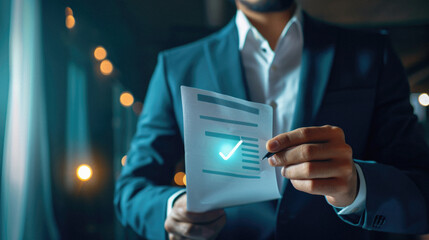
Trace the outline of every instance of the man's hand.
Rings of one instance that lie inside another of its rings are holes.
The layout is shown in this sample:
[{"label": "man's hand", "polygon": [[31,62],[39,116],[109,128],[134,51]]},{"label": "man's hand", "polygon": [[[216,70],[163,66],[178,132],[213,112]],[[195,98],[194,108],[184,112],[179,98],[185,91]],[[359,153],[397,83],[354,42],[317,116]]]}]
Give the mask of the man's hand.
[{"label": "man's hand", "polygon": [[282,171],[282,175],[290,180],[294,187],[298,190],[312,194],[320,195],[324,195],[327,199],[329,203],[337,207],[344,207],[350,205],[356,197],[357,193],[357,175],[354,163],[352,159],[352,149],[345,141],[344,131],[340,128],[331,126],[325,126],[321,127],[309,127],[297,129],[293,131],[281,134],[268,141],[266,147],[269,152],[278,152],[268,160],[271,166],[283,166]]},{"label": "man's hand", "polygon": [[196,213],[187,211],[187,198],[185,193],[176,200],[174,204],[171,212],[167,218],[164,226],[169,235],[169,240],[184,239],[215,239],[220,231],[226,223],[226,216],[224,210],[220,209],[202,213]]}]

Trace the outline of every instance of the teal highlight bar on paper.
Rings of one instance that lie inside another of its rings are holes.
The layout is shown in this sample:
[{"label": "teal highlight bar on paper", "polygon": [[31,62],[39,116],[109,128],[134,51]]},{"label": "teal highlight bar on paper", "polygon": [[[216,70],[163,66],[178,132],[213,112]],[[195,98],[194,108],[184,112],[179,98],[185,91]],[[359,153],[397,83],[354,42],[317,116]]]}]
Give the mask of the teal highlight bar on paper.
[{"label": "teal highlight bar on paper", "polygon": [[253,127],[258,127],[258,124],[246,122],[233,120],[225,119],[221,118],[213,117],[208,116],[200,115],[201,120],[202,119],[215,121],[220,122],[234,124]]},{"label": "teal highlight bar on paper", "polygon": [[257,155],[255,155],[243,153],[242,154],[243,157],[247,157],[259,159],[259,156]]},{"label": "teal highlight bar on paper", "polygon": [[259,161],[249,160],[247,160],[243,159],[242,162],[254,164],[259,164]]},{"label": "teal highlight bar on paper", "polygon": [[242,144],[243,146],[256,147],[260,147],[256,144],[255,144],[243,142]]},{"label": "teal highlight bar on paper", "polygon": [[204,173],[220,175],[232,177],[242,178],[255,179],[260,179],[260,176],[253,176],[238,174],[225,172],[202,169],[203,174]]},{"label": "teal highlight bar on paper", "polygon": [[242,148],[242,151],[250,152],[255,153],[259,153],[259,151],[257,150],[250,149],[246,148]]},{"label": "teal highlight bar on paper", "polygon": [[257,138],[245,137],[240,138],[243,140],[254,141],[258,141],[258,139]]},{"label": "teal highlight bar on paper", "polygon": [[199,94],[197,95],[198,101],[210,103],[220,105],[231,108],[235,109],[240,110],[254,114],[259,115],[259,109],[247,106],[243,104],[227,100],[211,96],[203,95],[204,94]]},{"label": "teal highlight bar on paper", "polygon": [[260,168],[253,167],[243,166],[241,167],[244,169],[251,170],[260,171]]},{"label": "teal highlight bar on paper", "polygon": [[211,137],[221,138],[226,139],[235,140],[239,141],[240,139],[240,137],[238,136],[226,134],[213,132],[205,131],[205,135]]}]

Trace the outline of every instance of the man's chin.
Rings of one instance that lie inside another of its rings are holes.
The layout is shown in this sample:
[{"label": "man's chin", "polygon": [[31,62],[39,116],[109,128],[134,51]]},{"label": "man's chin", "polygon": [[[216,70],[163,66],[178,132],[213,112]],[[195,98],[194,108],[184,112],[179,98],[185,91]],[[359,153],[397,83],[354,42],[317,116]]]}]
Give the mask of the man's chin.
[{"label": "man's chin", "polygon": [[257,12],[276,12],[285,10],[289,8],[294,2],[294,0],[239,0],[241,4],[245,6],[250,10]]}]

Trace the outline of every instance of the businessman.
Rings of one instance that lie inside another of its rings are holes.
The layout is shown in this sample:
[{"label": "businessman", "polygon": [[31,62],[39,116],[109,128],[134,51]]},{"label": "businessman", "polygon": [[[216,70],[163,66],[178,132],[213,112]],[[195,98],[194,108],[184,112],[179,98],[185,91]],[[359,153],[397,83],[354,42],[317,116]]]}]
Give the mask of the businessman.
[{"label": "businessman", "polygon": [[[385,239],[388,233],[419,234],[429,232],[429,152],[409,101],[409,86],[401,64],[384,34],[343,29],[312,19],[291,0],[236,0],[237,15],[222,31],[197,42],[161,53],[147,95],[144,108],[128,156],[128,160],[116,185],[115,205],[119,219],[147,239],[299,239]],[[180,90],[181,85],[213,91],[252,101],[270,104],[274,110],[274,137],[267,142],[267,151],[277,153],[267,160],[274,167],[280,167],[286,186],[279,202],[266,202],[200,213],[189,212],[186,208],[186,191],[169,185],[175,165],[183,156],[183,125]]]}]

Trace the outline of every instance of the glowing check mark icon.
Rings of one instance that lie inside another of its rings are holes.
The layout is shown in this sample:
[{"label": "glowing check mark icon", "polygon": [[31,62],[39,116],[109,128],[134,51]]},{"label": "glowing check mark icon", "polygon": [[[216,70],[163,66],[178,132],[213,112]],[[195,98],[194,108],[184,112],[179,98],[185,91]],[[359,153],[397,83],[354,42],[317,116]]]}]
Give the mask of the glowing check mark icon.
[{"label": "glowing check mark icon", "polygon": [[226,157],[222,152],[219,152],[219,154],[224,160],[228,160],[234,153],[242,143],[243,142],[241,139],[229,153]]}]

